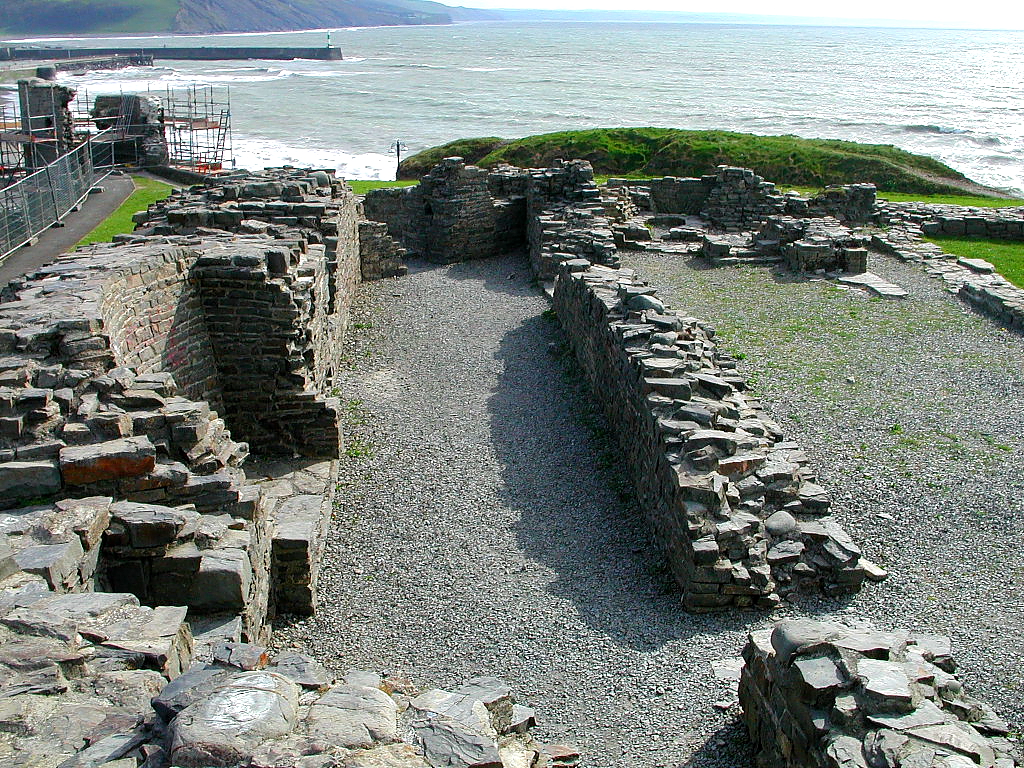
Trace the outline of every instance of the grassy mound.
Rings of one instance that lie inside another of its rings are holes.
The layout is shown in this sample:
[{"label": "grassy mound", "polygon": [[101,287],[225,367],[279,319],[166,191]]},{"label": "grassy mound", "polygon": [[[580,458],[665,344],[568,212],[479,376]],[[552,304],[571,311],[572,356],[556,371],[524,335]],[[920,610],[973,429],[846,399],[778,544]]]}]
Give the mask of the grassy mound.
[{"label": "grassy mound", "polygon": [[721,131],[694,131],[659,128],[619,128],[561,132],[508,140],[492,137],[460,140],[420,152],[402,161],[399,178],[418,178],[444,157],[458,155],[479,166],[492,167],[503,162],[522,167],[545,167],[558,158],[579,158],[591,161],[597,174],[619,176],[698,176],[715,171],[717,165],[726,164],[751,168],[767,179],[783,185],[820,186],[843,183],[872,182],[885,191],[931,194],[997,191],[979,187],[957,171],[929,157],[913,154],[889,145],[871,145],[837,140],[805,139],[792,136],[762,136]]}]

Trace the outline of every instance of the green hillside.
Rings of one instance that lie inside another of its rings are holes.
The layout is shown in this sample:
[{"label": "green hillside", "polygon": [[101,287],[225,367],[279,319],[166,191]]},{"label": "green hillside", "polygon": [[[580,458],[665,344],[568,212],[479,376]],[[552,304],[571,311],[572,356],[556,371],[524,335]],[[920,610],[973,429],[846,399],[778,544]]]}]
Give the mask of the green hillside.
[{"label": "green hillside", "polygon": [[194,33],[260,31],[280,31],[329,27],[417,24],[446,24],[455,21],[494,18],[493,14],[472,9],[450,7],[427,0],[2,0],[3,12],[0,16],[0,35],[73,33],[84,34],[163,32]]},{"label": "green hillside", "polygon": [[0,34],[32,34],[117,32],[122,33],[172,31],[181,0],[7,0],[4,4],[10,11],[0,15]]},{"label": "green hillside", "polygon": [[751,168],[763,177],[780,184],[820,187],[837,183],[872,182],[885,191],[932,194],[965,192],[1000,196],[1000,192],[976,184],[953,169],[929,157],[913,154],[889,145],[871,145],[837,140],[805,139],[792,136],[761,136],[721,131],[693,131],[659,128],[619,128],[560,132],[510,140],[492,137],[460,140],[426,150],[404,160],[400,167],[399,178],[419,178],[444,157],[460,156],[477,165],[492,167],[502,162],[522,167],[547,167],[557,158],[590,160],[597,174],[615,176],[701,176],[724,164]]}]

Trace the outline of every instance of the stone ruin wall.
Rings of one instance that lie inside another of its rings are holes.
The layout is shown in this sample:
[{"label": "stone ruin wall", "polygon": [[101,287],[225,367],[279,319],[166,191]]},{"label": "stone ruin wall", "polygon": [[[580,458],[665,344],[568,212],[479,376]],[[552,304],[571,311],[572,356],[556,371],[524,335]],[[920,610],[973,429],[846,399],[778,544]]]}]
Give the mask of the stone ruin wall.
[{"label": "stone ruin wall", "polygon": [[962,768],[1012,768],[1016,765],[1008,727],[989,706],[969,695],[954,674],[956,667],[948,637],[916,632],[881,632],[807,620],[790,620],[751,634],[744,650],[739,692],[745,722],[761,766],[765,768]]},{"label": "stone ruin wall", "polygon": [[858,590],[867,574],[879,579],[885,574],[862,558],[860,550],[829,513],[830,500],[797,444],[785,441],[781,431],[749,393],[732,360],[717,350],[714,329],[698,320],[670,310],[630,271],[592,266],[583,259],[565,262],[555,286],[554,307],[570,344],[618,438],[641,505],[681,587],[684,607],[696,611],[753,607],[769,609],[779,604],[780,596],[799,588],[816,587],[831,595]]},{"label": "stone ruin wall", "polygon": [[993,318],[1012,330],[1024,333],[1024,291],[998,274],[991,263],[979,259],[957,258],[943,252],[940,246],[923,240],[926,236],[973,236],[1013,242],[1024,240],[1024,210],[1018,207],[1002,208],[973,208],[950,205],[911,203],[887,203],[879,207],[878,222],[884,228],[872,235],[872,246],[904,261],[922,263],[929,274],[944,281],[947,286],[974,309]]},{"label": "stone ruin wall", "polygon": [[169,248],[149,259],[143,260],[125,272],[112,276],[104,285],[100,309],[115,362],[133,369],[141,374],[164,372],[172,374],[183,394],[194,400],[207,400],[218,412],[223,409],[220,383],[212,346],[205,319],[201,296],[196,283],[189,275],[191,259],[186,248]]},{"label": "stone ruin wall", "polygon": [[[461,243],[474,217],[480,224],[474,250],[419,251],[442,263],[496,253],[522,238],[496,238],[493,213],[504,194],[516,199],[525,189],[525,239],[533,272],[540,281],[554,285],[554,304],[570,344],[619,439],[641,502],[681,587],[686,608],[699,611],[743,607],[771,608],[790,590],[812,586],[833,594],[858,590],[865,577],[884,578],[884,572],[861,557],[860,550],[829,514],[830,501],[797,445],[787,442],[735,372],[735,363],[717,352],[713,330],[698,320],[667,311],[661,301],[628,270],[619,271],[616,239],[636,205],[635,197],[604,193],[596,186],[590,163],[574,161],[543,169],[522,170],[503,167],[490,174],[449,157],[423,179],[427,189],[381,190],[367,196],[367,214],[380,219],[413,252],[426,246],[409,233],[422,226],[406,214],[422,212],[428,200],[435,242]],[[786,209],[787,200],[749,170],[724,168],[701,180],[662,179],[651,183],[651,198],[665,208],[713,208],[722,227],[766,222]],[[849,201],[846,192],[834,196]]]},{"label": "stone ruin wall", "polygon": [[[660,179],[641,190],[626,182],[606,194],[596,187],[587,164],[575,162],[527,172],[527,239],[533,273],[544,282],[555,276],[553,304],[570,344],[620,442],[641,505],[681,587],[685,608],[695,611],[774,606],[791,591],[808,588],[835,595],[858,590],[865,579],[884,580],[886,572],[867,560],[830,513],[830,500],[798,445],[787,441],[736,372],[735,362],[718,350],[712,326],[668,308],[634,273],[618,268],[615,246],[650,238],[627,220],[640,208],[670,217],[703,214],[718,231],[753,230],[753,241],[743,246],[798,270],[831,269],[865,271],[868,239],[843,225],[875,221],[877,210],[873,185],[831,188],[814,198],[782,194],[748,170],[724,168],[703,179]],[[1004,723],[985,705],[969,697],[952,675],[948,639],[934,636],[874,633],[834,627],[794,628],[783,624],[752,637],[745,652],[740,691],[745,718],[760,764],[768,766],[827,766],[834,768],[979,765],[1006,768],[1016,765]],[[510,169],[501,169],[502,179],[516,178]]]},{"label": "stone ruin wall", "polygon": [[[94,730],[85,742],[131,744],[122,754],[175,756],[182,766],[205,765],[213,749],[228,755],[282,754],[339,755],[351,746],[426,768],[410,743],[437,765],[451,759],[454,732],[462,760],[497,759],[516,749],[538,765],[563,764],[526,734],[531,719],[495,681],[472,681],[454,694],[434,690],[407,711],[403,733],[417,734],[409,744],[396,743],[396,705],[362,672],[336,685],[312,660],[292,654],[271,663],[257,643],[267,640],[267,619],[280,611],[315,611],[319,562],[333,506],[339,438],[338,410],[331,396],[349,304],[358,280],[403,274],[405,250],[444,264],[526,248],[537,278],[552,288],[559,319],[599,402],[618,435],[641,503],[674,572],[689,611],[772,607],[791,591],[807,587],[838,595],[885,576],[832,519],[829,498],[797,444],[786,441],[716,343],[714,328],[667,307],[631,270],[620,270],[616,246],[650,233],[629,220],[644,206],[669,216],[710,211],[721,230],[741,225],[776,234],[780,251],[863,216],[875,197],[869,184],[827,191],[815,200],[784,195],[747,170],[723,168],[703,180],[656,179],[646,191],[631,185],[601,191],[586,162],[559,163],[548,169],[482,171],[451,158],[435,168],[420,187],[372,192],[363,204],[328,173],[288,170],[229,177],[172,196],[138,217],[139,230],[115,244],[73,254],[6,289],[0,301],[0,495],[8,509],[0,530],[0,667],[19,691],[54,696],[57,709],[99,707],[142,723],[130,733]],[[860,677],[843,677],[835,689],[854,691],[827,739],[798,683],[753,639],[743,685],[750,731],[766,763],[826,765],[875,765],[875,752],[916,745],[913,727],[951,724],[950,713],[976,724],[991,714],[971,699],[945,700],[941,723],[927,704],[883,701],[881,711],[906,713],[902,739],[865,731],[878,692],[857,693]],[[274,689],[284,715],[273,740],[211,742],[207,719],[239,693],[230,686]],[[107,672],[128,673],[135,693],[117,700],[86,696],[52,660],[67,652],[47,644],[54,621],[87,630],[73,650],[86,659],[76,673],[95,693]],[[478,701],[491,718],[444,727],[452,695]],[[1009,766],[995,726],[983,731],[974,754],[982,765]],[[336,729],[334,706],[380,726],[361,742]],[[35,735],[47,730],[27,708],[12,715]],[[53,748],[31,737],[14,744],[23,756]],[[179,676],[156,700],[156,719],[139,705]],[[26,671],[15,659],[40,658],[39,671]],[[860,241],[835,240],[834,249],[859,251]],[[893,662],[905,662],[903,646],[886,651]],[[962,749],[946,729],[943,749]],[[793,730],[809,716],[816,730]],[[319,700],[297,697],[330,688]]]}]

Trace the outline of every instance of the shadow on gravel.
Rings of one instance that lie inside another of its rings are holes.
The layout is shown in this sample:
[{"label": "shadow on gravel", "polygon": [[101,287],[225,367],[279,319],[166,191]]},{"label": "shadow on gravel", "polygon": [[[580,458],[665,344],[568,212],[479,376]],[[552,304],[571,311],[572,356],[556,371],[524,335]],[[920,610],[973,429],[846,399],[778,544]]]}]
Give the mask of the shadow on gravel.
[{"label": "shadow on gravel", "polygon": [[[411,274],[437,269],[447,269],[451,279],[477,281],[482,282],[485,290],[517,297],[537,295],[530,278],[530,266],[526,252],[501,255],[500,260],[514,261],[514,265],[507,271],[503,271],[498,275],[494,275],[494,259],[483,259],[457,263],[449,265],[436,264],[419,258],[411,259],[405,262]],[[527,279],[524,283],[524,275]]]},{"label": "shadow on gravel", "polygon": [[504,363],[504,374],[488,402],[491,438],[502,467],[503,501],[522,515],[515,528],[518,545],[529,558],[553,570],[555,577],[547,591],[567,601],[591,629],[621,646],[644,652],[656,651],[669,642],[708,632],[743,631],[759,617],[754,614],[689,615],[681,609],[679,594],[664,559],[631,502],[617,449],[591,432],[603,422],[570,361],[555,353],[564,340],[556,321],[542,316],[531,317],[503,337],[495,356]]},{"label": "shadow on gravel", "polygon": [[741,720],[737,718],[727,723],[710,735],[706,742],[693,753],[690,758],[676,767],[678,768],[704,768],[704,766],[754,766],[754,755],[746,728]]}]

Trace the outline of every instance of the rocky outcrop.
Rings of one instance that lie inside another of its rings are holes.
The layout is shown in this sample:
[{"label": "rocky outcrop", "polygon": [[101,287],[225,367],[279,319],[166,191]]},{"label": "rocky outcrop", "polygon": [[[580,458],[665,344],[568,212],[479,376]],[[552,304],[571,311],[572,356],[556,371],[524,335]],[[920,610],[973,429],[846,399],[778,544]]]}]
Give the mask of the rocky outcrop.
[{"label": "rocky outcrop", "polygon": [[860,768],[958,767],[1011,768],[1016,765],[1011,743],[1006,738],[1010,728],[985,704],[968,695],[956,676],[949,638],[913,632],[876,632],[805,620],[791,620],[778,623],[773,629],[752,633],[744,650],[739,692],[743,716],[755,748],[758,765],[768,768]]}]

